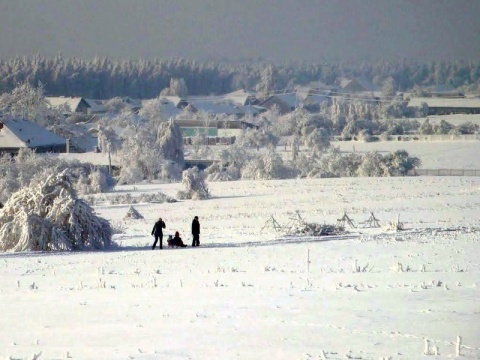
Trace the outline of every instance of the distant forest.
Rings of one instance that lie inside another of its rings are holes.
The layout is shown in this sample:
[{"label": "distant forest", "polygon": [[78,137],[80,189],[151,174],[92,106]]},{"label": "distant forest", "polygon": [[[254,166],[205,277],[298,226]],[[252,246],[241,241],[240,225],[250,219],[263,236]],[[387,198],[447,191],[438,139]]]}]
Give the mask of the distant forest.
[{"label": "distant forest", "polygon": [[146,60],[111,60],[107,58],[82,59],[78,58],[66,58],[60,55],[50,59],[37,55],[30,57],[19,57],[8,60],[0,60],[0,93],[11,92],[19,83],[28,82],[36,87],[41,82],[47,96],[79,96],[98,99],[107,99],[126,96],[143,99],[157,97],[163,89],[169,87],[171,79],[184,79],[189,95],[218,95],[241,89],[253,91],[272,92],[281,91],[319,80],[328,85],[333,84],[338,77],[355,77],[365,79],[380,87],[388,79],[394,83],[396,91],[409,91],[418,86],[429,86],[439,84],[448,84],[467,92],[480,92],[480,61],[444,61],[425,63],[404,60],[394,61],[381,61],[376,63],[340,64],[318,63],[299,63],[277,64],[258,62],[227,63],[203,62],[181,58]]}]

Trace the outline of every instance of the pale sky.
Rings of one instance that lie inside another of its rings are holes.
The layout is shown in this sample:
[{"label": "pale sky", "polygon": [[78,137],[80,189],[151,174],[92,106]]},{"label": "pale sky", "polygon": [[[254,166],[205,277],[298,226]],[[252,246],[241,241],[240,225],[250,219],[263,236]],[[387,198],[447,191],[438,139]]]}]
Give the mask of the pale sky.
[{"label": "pale sky", "polygon": [[90,0],[0,0],[0,60],[39,53],[48,58],[60,53],[67,57],[75,56],[90,59],[95,56],[107,56],[112,59],[165,58],[178,56],[199,60],[227,58],[233,60],[245,58],[261,58],[273,61],[336,61],[398,59],[402,58],[424,60],[455,59],[480,60],[480,0]]}]

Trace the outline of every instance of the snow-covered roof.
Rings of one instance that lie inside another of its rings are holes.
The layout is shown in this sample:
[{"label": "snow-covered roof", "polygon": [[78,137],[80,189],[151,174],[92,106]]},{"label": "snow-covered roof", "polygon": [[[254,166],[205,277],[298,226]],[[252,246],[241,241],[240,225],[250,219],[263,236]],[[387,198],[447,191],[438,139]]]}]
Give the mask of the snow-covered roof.
[{"label": "snow-covered roof", "polygon": [[242,89],[223,95],[222,96],[223,99],[230,100],[236,104],[239,105],[248,105],[255,101],[255,97],[253,94],[249,93]]},{"label": "snow-covered roof", "polygon": [[410,100],[407,107],[419,107],[422,103],[426,103],[430,107],[443,108],[480,108],[480,99],[476,98],[453,98],[431,97],[415,97]]},{"label": "snow-covered roof", "polygon": [[162,96],[162,98],[167,100],[173,103],[175,107],[178,107],[181,102],[186,100],[183,99],[183,98],[176,96]]},{"label": "snow-covered roof", "polygon": [[30,121],[14,119],[1,119],[3,126],[0,130],[0,148],[31,148],[47,146],[65,145],[66,141],[65,139],[51,132],[39,125]]},{"label": "snow-covered roof", "polygon": [[88,110],[92,113],[104,113],[106,112],[106,108],[104,106],[102,101],[101,100],[89,99],[84,99],[89,106],[90,106],[90,110]]},{"label": "snow-covered roof", "polygon": [[431,86],[426,86],[422,88],[433,93],[439,93],[437,94],[447,93],[451,93],[455,92],[455,87],[449,84],[438,84]]},{"label": "snow-covered roof", "polygon": [[50,104],[53,107],[59,107],[64,105],[68,105],[71,111],[75,112],[82,100],[85,100],[81,97],[46,97],[46,99]]},{"label": "snow-covered roof", "polygon": [[[161,105],[161,110],[165,118],[173,118],[175,117],[182,112],[182,110],[178,108],[175,104],[171,99],[173,97],[162,97],[158,100],[160,100]],[[148,100],[142,100],[141,105],[142,103],[142,107],[148,106],[152,101],[156,101],[159,99],[150,99]]]},{"label": "snow-covered roof", "polygon": [[296,93],[293,92],[291,93],[275,94],[274,96],[282,101],[292,108],[296,107],[297,106],[299,102]]},{"label": "snow-covered roof", "polygon": [[[93,165],[104,166],[109,166],[109,159],[107,154],[98,152],[99,153],[91,152],[87,152],[85,153],[50,153],[43,155],[46,156],[51,157],[59,159],[70,160],[77,160],[83,163],[89,163]],[[111,157],[111,161],[112,165],[120,165],[120,162],[118,158],[112,154]]]},{"label": "snow-covered roof", "polygon": [[189,102],[193,107],[199,111],[202,111],[211,114],[225,114],[230,115],[235,114],[240,115],[244,113],[241,108],[232,104],[228,101],[219,101],[207,99],[201,100],[189,100]]}]

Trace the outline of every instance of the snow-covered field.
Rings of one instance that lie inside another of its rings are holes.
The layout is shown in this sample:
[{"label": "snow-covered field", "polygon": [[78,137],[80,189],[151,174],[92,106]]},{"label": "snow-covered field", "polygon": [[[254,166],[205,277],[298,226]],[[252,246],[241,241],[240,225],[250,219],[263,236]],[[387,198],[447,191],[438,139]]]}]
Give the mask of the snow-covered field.
[{"label": "snow-covered field", "polygon": [[[463,359],[480,359],[480,177],[411,177],[406,178],[365,178],[227,182],[209,184],[213,198],[203,201],[134,205],[146,219],[124,221],[125,232],[114,237],[120,248],[108,251],[64,253],[0,253],[0,329],[0,359],[249,359],[455,359],[457,335],[463,339],[459,350]],[[347,234],[322,237],[283,236],[267,225],[272,216],[285,227],[296,210],[307,222],[334,224],[345,213],[358,224],[368,219],[372,210],[383,225],[400,217],[407,230],[399,232],[364,228],[349,229]],[[168,235],[177,229],[190,245],[189,226],[194,215],[199,215],[202,228],[200,248],[151,250],[152,238],[150,234],[154,221],[160,216],[166,221]],[[174,197],[181,184],[121,186],[114,193],[163,192]],[[129,205],[96,206],[98,214],[119,224],[127,212]],[[427,340],[431,354],[437,350],[440,355],[424,355]]]},{"label": "snow-covered field", "polygon": [[359,152],[378,151],[382,153],[393,152],[399,150],[406,150],[411,156],[415,156],[421,159],[421,169],[472,169],[476,170],[480,169],[480,160],[477,155],[480,154],[480,141],[476,140],[467,141],[463,140],[456,141],[452,140],[449,141],[383,141],[366,143],[358,141],[344,141],[332,142],[332,146],[337,147],[344,152]]}]

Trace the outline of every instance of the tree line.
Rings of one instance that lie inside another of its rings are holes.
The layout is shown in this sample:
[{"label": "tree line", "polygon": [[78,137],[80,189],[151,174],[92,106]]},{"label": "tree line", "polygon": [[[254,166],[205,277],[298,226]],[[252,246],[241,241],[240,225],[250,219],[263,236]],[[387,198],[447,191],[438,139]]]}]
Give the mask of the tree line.
[{"label": "tree line", "polygon": [[89,98],[104,99],[126,96],[145,99],[157,97],[161,91],[169,87],[171,79],[183,79],[190,95],[203,95],[222,94],[241,89],[253,91],[269,92],[278,91],[320,80],[328,85],[333,84],[339,77],[361,77],[381,87],[386,81],[393,82],[395,90],[402,91],[412,90],[416,86],[429,86],[439,84],[448,84],[467,91],[480,91],[480,61],[442,61],[426,63],[405,60],[391,61],[381,61],[374,63],[308,63],[304,62],[277,64],[259,61],[247,61],[239,63],[203,62],[183,58],[113,60],[103,57],[97,57],[92,59],[68,58],[61,55],[51,58],[36,55],[31,57],[18,57],[0,60],[0,93],[11,92],[19,83],[28,82],[35,86],[43,84],[47,96],[80,96]]}]

